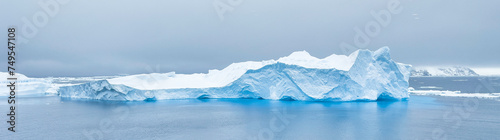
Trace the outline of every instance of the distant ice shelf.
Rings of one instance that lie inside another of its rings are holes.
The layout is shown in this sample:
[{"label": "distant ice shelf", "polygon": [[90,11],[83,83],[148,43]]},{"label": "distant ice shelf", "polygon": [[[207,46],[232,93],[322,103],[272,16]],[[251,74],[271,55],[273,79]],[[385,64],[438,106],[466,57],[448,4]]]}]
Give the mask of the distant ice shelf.
[{"label": "distant ice shelf", "polygon": [[153,100],[199,98],[243,98],[285,100],[318,101],[344,101],[367,100],[399,100],[408,98],[408,83],[411,69],[410,65],[394,62],[390,56],[388,47],[383,47],[376,51],[359,50],[348,56],[334,54],[322,59],[317,58],[304,51],[295,52],[288,56],[275,60],[269,60],[257,62],[253,61],[234,63],[221,70],[211,70],[207,73],[193,74],[158,73],[133,75],[104,80],[90,82],[82,84],[58,88],[58,94],[62,97],[81,99],[110,100],[125,100],[129,101],[140,100]]},{"label": "distant ice shelf", "polygon": [[409,89],[409,93],[412,95],[427,95],[436,96],[455,97],[462,97],[477,98],[496,99],[500,99],[500,93],[461,93],[461,91],[457,91],[441,90],[415,90],[414,88],[410,87]]}]

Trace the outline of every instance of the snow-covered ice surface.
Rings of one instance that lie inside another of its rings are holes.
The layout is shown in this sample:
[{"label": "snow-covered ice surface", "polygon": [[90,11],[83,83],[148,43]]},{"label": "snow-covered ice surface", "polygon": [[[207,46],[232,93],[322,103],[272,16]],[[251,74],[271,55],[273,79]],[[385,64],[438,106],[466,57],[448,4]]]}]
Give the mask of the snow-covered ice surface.
[{"label": "snow-covered ice surface", "polygon": [[58,91],[61,97],[84,99],[111,100],[152,100],[198,98],[248,98],[282,100],[330,101],[376,100],[383,99],[408,99],[408,82],[412,66],[394,62],[390,57],[388,46],[376,51],[359,50],[348,56],[338,55],[332,55],[322,59],[311,56],[306,51],[295,52],[288,56],[275,60],[270,60],[258,62],[252,61],[232,64],[222,70],[211,70],[205,74],[192,74],[158,73],[134,75],[85,83],[79,85],[60,87]]},{"label": "snow-covered ice surface", "polygon": [[445,77],[464,76],[480,76],[475,71],[469,68],[460,66],[454,66],[452,67],[414,67],[411,72],[411,76],[414,77],[425,77],[430,76]]},{"label": "snow-covered ice surface", "polygon": [[143,74],[121,77],[107,80],[112,84],[121,84],[142,90],[159,89],[168,89],[191,88],[200,88],[223,87],[235,81],[250,70],[257,70],[262,68],[265,66],[281,63],[289,65],[296,65],[304,68],[317,69],[334,69],[346,71],[350,69],[357,57],[357,53],[354,53],[349,56],[341,55],[336,55],[334,54],[323,59],[319,59],[310,55],[310,54],[305,51],[297,51],[286,57],[283,57],[277,60],[270,60],[257,62],[253,61],[234,63],[230,65],[222,70],[211,70],[207,73],[191,74],[175,74],[175,72],[160,74],[161,73]]},{"label": "snow-covered ice surface", "polygon": [[[16,88],[16,92],[15,96],[38,96],[51,95],[45,92],[52,87],[52,82],[50,79],[42,78],[29,78],[22,74],[16,73],[17,80],[15,83]],[[3,86],[0,86],[0,96],[10,96],[10,89],[6,85],[11,84],[9,83],[13,82],[6,79],[11,76],[6,72],[0,72],[0,84]]]},{"label": "snow-covered ice surface", "polygon": [[[16,72],[17,81],[16,82],[16,92],[15,96],[29,97],[46,96],[58,96],[57,90],[58,91],[60,87],[77,85],[94,81],[115,78],[120,76],[105,76],[83,77],[56,77],[36,78],[32,78]],[[11,76],[6,72],[0,72],[0,83],[5,86],[0,86],[0,96],[10,96],[9,89],[6,85],[13,81],[10,81],[6,79]]]},{"label": "snow-covered ice surface", "polygon": [[500,68],[493,67],[491,68],[473,68],[473,69],[477,74],[485,76],[500,76]]},{"label": "snow-covered ice surface", "polygon": [[43,78],[52,81],[52,84],[50,88],[45,91],[45,94],[50,95],[57,95],[57,91],[58,91],[60,87],[77,85],[90,82],[108,79],[119,77],[121,76],[95,76],[91,77],[55,77]]}]

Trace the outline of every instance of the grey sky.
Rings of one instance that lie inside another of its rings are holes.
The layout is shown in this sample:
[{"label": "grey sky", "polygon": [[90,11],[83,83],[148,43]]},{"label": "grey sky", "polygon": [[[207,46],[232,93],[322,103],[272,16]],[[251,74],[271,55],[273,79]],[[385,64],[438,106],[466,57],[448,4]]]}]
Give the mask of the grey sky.
[{"label": "grey sky", "polygon": [[[355,36],[354,27],[364,29],[365,25],[374,19],[369,11],[387,10],[388,0],[373,1],[369,0],[245,0],[239,5],[231,6],[234,10],[224,14],[224,20],[220,20],[213,6],[214,0],[173,0],[155,1],[109,0],[105,1],[93,0],[79,1],[73,0],[64,5],[60,5],[59,10],[43,27],[37,27],[38,33],[27,42],[18,47],[17,63],[18,72],[34,77],[55,76],[83,76],[128,74],[175,71],[181,73],[206,72],[210,69],[221,69],[234,62],[274,59],[287,55],[294,51],[305,50],[313,55],[321,58],[333,53],[344,54],[339,45],[342,41],[352,45]],[[500,67],[500,38],[500,1],[440,0],[400,0],[402,12],[398,14],[392,14],[392,19],[387,27],[382,27],[378,35],[370,37],[371,41],[367,48],[373,50],[385,46],[390,46],[392,56],[396,61],[420,66],[449,65],[462,65],[472,67]],[[5,30],[13,24],[20,29],[24,24],[21,18],[26,17],[30,22],[34,14],[44,10],[34,0],[8,1],[0,1],[0,26]],[[151,71],[146,69],[160,65],[160,71]],[[6,30],[4,39],[0,39],[0,44],[6,44]],[[6,58],[6,45],[0,58]],[[228,4],[227,0],[219,1]]]}]

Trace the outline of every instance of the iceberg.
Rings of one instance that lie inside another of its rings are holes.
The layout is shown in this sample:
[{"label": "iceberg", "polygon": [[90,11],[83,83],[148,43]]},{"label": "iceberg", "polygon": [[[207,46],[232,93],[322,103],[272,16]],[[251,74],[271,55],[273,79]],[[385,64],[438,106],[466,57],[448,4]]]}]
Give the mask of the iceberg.
[{"label": "iceberg", "polygon": [[134,101],[144,101],[170,99],[209,98],[239,98],[285,100],[318,101],[349,101],[366,100],[370,101],[381,100],[403,100],[409,98],[408,90],[411,65],[394,62],[390,56],[388,47],[383,47],[375,51],[359,50],[349,55],[331,55],[322,59],[314,57],[305,51],[294,52],[290,55],[277,60],[253,61],[234,63],[221,70],[211,70],[207,73],[185,74],[176,74],[175,72],[132,75],[104,80],[95,81],[72,86],[60,87],[57,93],[62,97],[80,99],[107,100]]},{"label": "iceberg", "polygon": [[[22,74],[18,73],[14,76],[18,79],[15,83],[16,87],[16,92],[15,96],[41,96],[52,95],[45,92],[51,88],[53,82],[49,79],[41,78],[30,78]],[[0,72],[0,84],[2,84],[2,86],[0,86],[0,96],[10,96],[10,89],[5,85],[7,85],[14,81],[7,80],[7,78],[11,77],[8,72]]]}]

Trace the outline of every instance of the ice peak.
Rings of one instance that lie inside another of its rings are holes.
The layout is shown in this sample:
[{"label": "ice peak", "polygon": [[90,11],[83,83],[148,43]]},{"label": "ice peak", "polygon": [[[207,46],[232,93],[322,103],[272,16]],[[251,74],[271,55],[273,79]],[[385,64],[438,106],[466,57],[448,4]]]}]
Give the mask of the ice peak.
[{"label": "ice peak", "polygon": [[288,56],[286,57],[293,58],[307,58],[314,57],[310,55],[307,51],[303,50],[301,51],[296,51],[292,53]]},{"label": "ice peak", "polygon": [[391,59],[390,56],[390,52],[389,54],[390,50],[389,47],[385,46],[379,49],[374,52],[374,58],[378,59],[382,58],[387,59]]},{"label": "ice peak", "polygon": [[278,61],[284,63],[292,63],[298,61],[306,61],[317,60],[319,59],[315,57],[310,55],[307,51],[303,50],[304,51],[296,51],[287,56],[279,58]]}]

